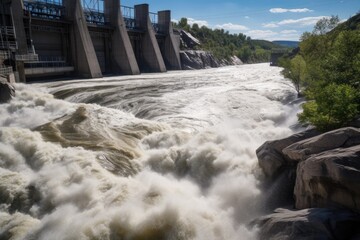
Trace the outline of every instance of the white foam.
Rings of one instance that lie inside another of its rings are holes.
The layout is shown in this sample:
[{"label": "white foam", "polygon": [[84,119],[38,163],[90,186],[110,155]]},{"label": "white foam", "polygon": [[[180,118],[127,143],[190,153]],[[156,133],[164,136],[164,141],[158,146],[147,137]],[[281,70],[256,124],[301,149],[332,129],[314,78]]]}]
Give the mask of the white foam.
[{"label": "white foam", "polygon": [[[261,213],[261,193],[258,187],[260,172],[254,150],[264,141],[292,134],[289,126],[295,123],[296,106],[285,106],[282,102],[295,92],[281,76],[279,68],[271,68],[264,64],[259,64],[197,71],[175,72],[126,77],[116,77],[85,81],[75,81],[28,85],[17,85],[17,96],[9,103],[0,105],[0,178],[4,180],[0,185],[0,189],[7,194],[0,194],[0,234],[5,233],[16,239],[205,239],[255,239],[257,229],[247,229],[246,224]],[[128,177],[114,174],[107,170],[104,161],[105,150],[101,151],[96,146],[130,150],[137,153],[132,161],[140,167],[138,173]],[[46,141],[34,128],[48,122],[59,126],[76,114],[79,107],[85,109],[87,120],[69,123],[84,139],[66,139],[65,143]],[[65,98],[73,103],[55,99],[48,93],[70,92]],[[76,103],[96,100],[104,106]],[[83,90],[89,87],[100,90],[89,92]],[[79,144],[86,140],[86,145]]]}]

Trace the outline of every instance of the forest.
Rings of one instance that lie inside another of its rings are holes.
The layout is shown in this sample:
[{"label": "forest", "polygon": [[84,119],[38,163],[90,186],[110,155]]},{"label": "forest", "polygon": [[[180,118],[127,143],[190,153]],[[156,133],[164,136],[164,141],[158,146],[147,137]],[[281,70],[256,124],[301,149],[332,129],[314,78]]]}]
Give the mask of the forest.
[{"label": "forest", "polygon": [[299,120],[305,124],[310,124],[315,126],[320,130],[325,131],[350,125],[353,120],[359,117],[360,111],[360,14],[357,14],[341,24],[340,19],[336,16],[319,20],[312,31],[303,33],[298,53],[294,56],[285,56],[279,61],[281,66],[284,68],[283,75],[291,80],[299,94],[305,96],[307,102],[302,105],[303,111],[299,116]]},{"label": "forest", "polygon": [[245,63],[252,63],[269,62],[272,49],[273,50],[286,50],[287,48],[265,40],[253,40],[251,37],[241,33],[237,34],[231,34],[223,29],[212,29],[205,26],[198,27],[200,26],[196,23],[189,26],[187,18],[183,18],[177,23],[173,23],[175,28],[184,30],[192,35],[200,41],[201,45],[195,47],[195,50],[199,49],[209,51],[219,60],[224,59],[229,60],[232,56],[236,56],[241,59]]}]

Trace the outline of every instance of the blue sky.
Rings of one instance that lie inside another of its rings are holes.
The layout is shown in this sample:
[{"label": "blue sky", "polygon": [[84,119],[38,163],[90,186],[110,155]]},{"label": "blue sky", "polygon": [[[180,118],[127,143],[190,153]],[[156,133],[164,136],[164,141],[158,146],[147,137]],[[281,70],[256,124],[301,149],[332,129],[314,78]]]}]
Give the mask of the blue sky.
[{"label": "blue sky", "polygon": [[334,15],[338,15],[343,21],[360,11],[360,0],[254,0],[250,1],[236,0],[170,0],[166,1],[162,0],[139,1],[127,0],[121,0],[122,5],[132,6],[136,4],[148,3],[150,6],[150,11],[155,12],[159,10],[172,10],[172,20],[178,20],[182,17],[187,17],[191,22],[196,22],[201,25],[205,25],[210,28],[222,28],[232,33],[243,33],[255,39],[278,40],[298,40],[300,35],[305,31],[311,31],[317,20],[323,17]]}]

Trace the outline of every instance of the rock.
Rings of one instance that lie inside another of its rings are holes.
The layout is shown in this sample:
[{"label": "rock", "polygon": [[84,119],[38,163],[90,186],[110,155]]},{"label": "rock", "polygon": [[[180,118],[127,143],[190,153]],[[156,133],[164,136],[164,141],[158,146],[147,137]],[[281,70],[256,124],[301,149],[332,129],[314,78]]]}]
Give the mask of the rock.
[{"label": "rock", "polygon": [[328,132],[312,138],[297,142],[283,149],[282,151],[286,158],[293,161],[302,161],[314,154],[317,154],[325,151],[334,149],[339,148],[344,148],[349,147],[360,144],[360,129],[349,127],[347,128],[343,128]]},{"label": "rock", "polygon": [[6,79],[0,78],[0,103],[5,103],[12,99],[11,98],[15,96],[15,90],[14,86],[7,82]]},{"label": "rock", "polygon": [[240,59],[236,56],[232,56],[230,60],[230,65],[242,65],[243,63],[241,59]]},{"label": "rock", "polygon": [[262,169],[266,176],[270,178],[276,177],[282,171],[280,170],[289,164],[283,155],[282,150],[292,144],[300,141],[306,139],[313,137],[321,133],[314,129],[309,130],[305,131],[280,140],[268,141],[266,142],[256,150],[256,152],[258,159],[259,165]]},{"label": "rock", "polygon": [[295,188],[294,191],[296,209],[300,209],[314,207],[345,207],[355,211],[360,211],[360,145],[348,148],[340,148],[324,152],[313,156],[304,161],[299,163],[297,168]]},{"label": "rock", "polygon": [[191,49],[196,46],[200,45],[200,41],[191,34],[190,33],[183,30],[181,30],[180,33],[180,37],[183,45],[187,48],[191,48]]},{"label": "rock", "polygon": [[317,208],[307,209],[298,211],[294,211],[283,209],[277,209],[274,213],[264,217],[262,217],[252,222],[252,226],[256,225],[259,229],[259,240],[284,240],[286,239],[307,240],[311,239],[316,240],[335,239],[339,240],[352,239],[359,239],[360,233],[360,215],[356,213],[346,210],[323,209]]},{"label": "rock", "polygon": [[210,68],[215,68],[220,66],[219,64],[211,53],[204,51],[187,50],[185,51],[181,51],[180,54],[182,65],[182,69],[185,70],[201,69]]},{"label": "rock", "polygon": [[360,128],[360,118],[358,118],[349,123],[349,127],[350,126],[357,128]]},{"label": "rock", "polygon": [[296,167],[286,167],[288,168],[283,168],[281,172],[276,178],[271,181],[266,181],[262,182],[261,189],[262,193],[262,198],[261,200],[262,204],[260,207],[265,211],[271,211],[277,208],[287,206],[294,206],[294,197],[293,195],[296,177]]}]

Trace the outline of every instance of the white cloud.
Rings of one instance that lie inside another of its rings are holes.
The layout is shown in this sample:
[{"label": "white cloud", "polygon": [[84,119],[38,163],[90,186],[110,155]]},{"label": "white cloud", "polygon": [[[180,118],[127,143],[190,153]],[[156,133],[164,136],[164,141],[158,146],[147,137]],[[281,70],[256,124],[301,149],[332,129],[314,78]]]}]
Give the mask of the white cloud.
[{"label": "white cloud", "polygon": [[275,23],[268,23],[267,24],[263,24],[261,25],[265,28],[275,28],[280,27]]},{"label": "white cloud", "polygon": [[277,8],[271,8],[269,11],[272,13],[287,13],[285,12],[300,13],[311,12],[314,11],[307,8],[293,9]]},{"label": "white cloud", "polygon": [[287,19],[277,22],[275,22],[265,23],[261,25],[265,28],[274,28],[287,25],[296,25],[301,27],[315,25],[320,19],[325,18],[330,18],[327,16],[318,16],[316,17],[308,17],[297,19]]},{"label": "white cloud", "polygon": [[243,17],[246,19],[250,19],[250,17],[248,16]]},{"label": "white cloud", "polygon": [[196,23],[197,25],[198,23],[199,27],[205,26],[209,26],[208,22],[204,20],[198,20],[191,18],[187,18],[188,24],[191,26]]},{"label": "white cloud", "polygon": [[299,32],[296,30],[284,30],[279,33],[283,34],[296,34]]},{"label": "white cloud", "polygon": [[219,25],[219,24],[215,26],[215,28],[228,30],[237,31],[241,31],[248,30],[248,28],[246,26],[237,24],[230,23],[227,23],[223,24]]},{"label": "white cloud", "polygon": [[296,30],[284,30],[280,31],[264,30],[250,30],[244,33],[249,36],[253,39],[264,39],[269,41],[278,40],[287,40],[298,41],[300,36],[300,33]]},{"label": "white cloud", "polygon": [[328,16],[319,16],[317,17],[308,17],[297,19],[286,19],[281,21],[276,24],[281,25],[294,25],[307,26],[316,24],[317,22],[318,21],[323,18],[328,18]]},{"label": "white cloud", "polygon": [[253,39],[269,39],[274,36],[278,34],[279,33],[269,30],[251,30],[245,33]]}]

